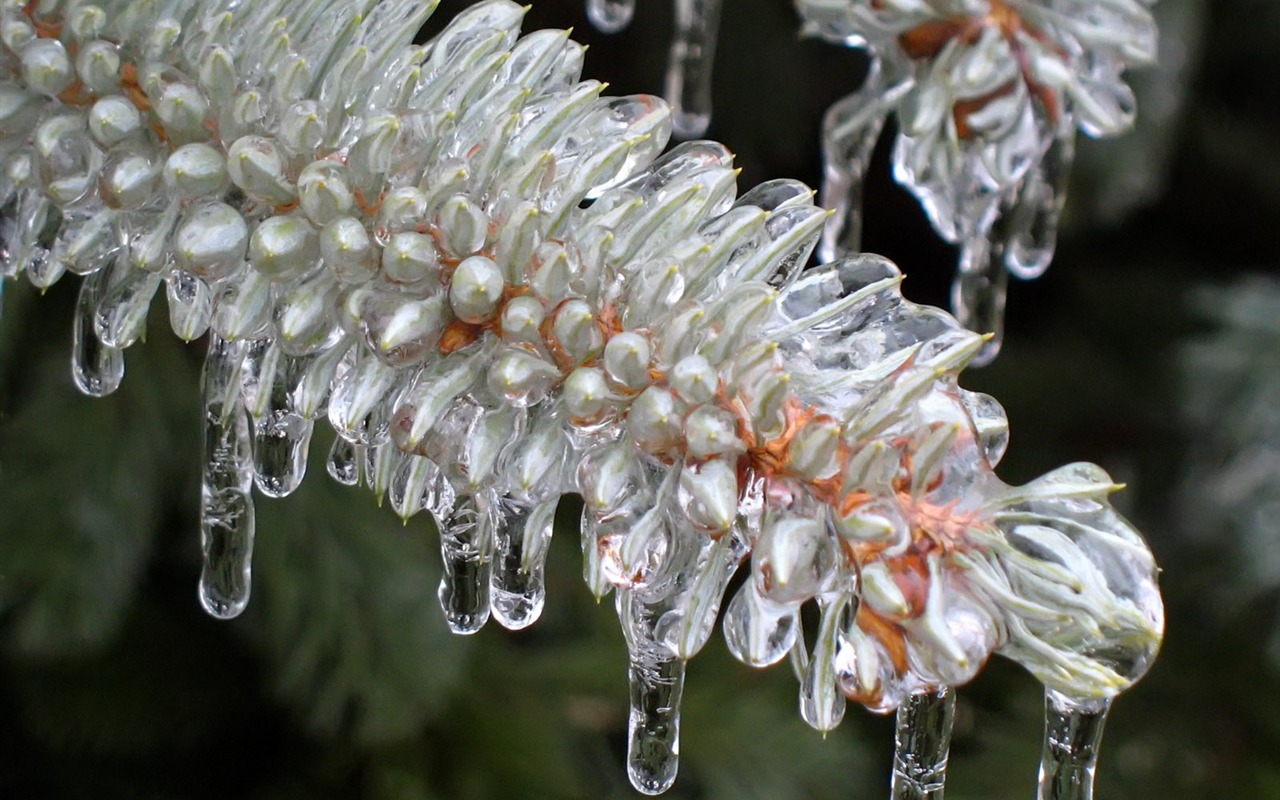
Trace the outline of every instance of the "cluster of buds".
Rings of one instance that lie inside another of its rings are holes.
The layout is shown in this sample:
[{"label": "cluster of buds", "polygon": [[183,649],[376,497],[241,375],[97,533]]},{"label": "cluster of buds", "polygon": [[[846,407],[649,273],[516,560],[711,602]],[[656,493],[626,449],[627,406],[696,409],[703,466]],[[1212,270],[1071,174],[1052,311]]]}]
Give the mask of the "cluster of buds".
[{"label": "cluster of buds", "polygon": [[[583,49],[558,30],[518,36],[524,9],[507,0],[478,2],[423,46],[410,38],[435,5],[414,0],[231,2],[6,0],[0,8],[0,201],[4,272],[46,287],[67,271],[83,274],[72,363],[78,387],[95,396],[115,390],[123,374],[123,349],[139,338],[152,297],[165,284],[173,330],[183,339],[210,338],[202,386],[205,420],[201,601],[217,617],[235,617],[248,603],[254,490],[284,497],[303,480],[314,422],[325,417],[338,435],[327,468],[342,483],[366,483],[406,518],[427,510],[437,521],[445,567],[439,597],[452,630],[472,634],[492,616],[512,630],[534,623],[544,604],[543,564],[559,497],[582,494],[585,579],[599,597],[613,590],[631,654],[631,774],[638,789],[657,793],[674,780],[684,665],[708,641],[731,577],[749,556],[751,576],[724,613],[726,641],[742,661],[763,667],[791,653],[803,664],[802,713],[824,731],[840,720],[846,695],[879,711],[969,680],[994,651],[1018,660],[1069,702],[1106,701],[1142,675],[1161,641],[1162,615],[1150,551],[1105,500],[1113,485],[1095,466],[1073,466],[1016,489],[993,475],[1008,432],[996,401],[959,389],[955,377],[984,344],[944,313],[905,302],[896,266],[870,255],[804,270],[828,217],[801,183],[774,180],[738,196],[731,154],[717,142],[690,142],[660,156],[671,131],[670,110],[655,97],[603,97],[601,83],[579,81]],[[802,604],[820,605],[822,625],[811,653],[799,628]]]},{"label": "cluster of buds", "polygon": [[1050,264],[1073,155],[1076,128],[1094,137],[1119,135],[1131,127],[1135,112],[1134,94],[1123,78],[1124,69],[1155,62],[1157,29],[1149,7],[1154,0],[795,0],[807,32],[841,44],[868,49],[875,63],[862,90],[831,108],[825,127],[830,206],[847,205],[854,218],[834,224],[823,255],[856,250],[859,236],[857,184],[887,115],[896,111],[899,131],[893,154],[895,177],[918,197],[939,235],[965,246],[954,305],[956,314],[972,328],[998,332],[1003,298],[1003,269],[1023,278],[1037,278]]}]

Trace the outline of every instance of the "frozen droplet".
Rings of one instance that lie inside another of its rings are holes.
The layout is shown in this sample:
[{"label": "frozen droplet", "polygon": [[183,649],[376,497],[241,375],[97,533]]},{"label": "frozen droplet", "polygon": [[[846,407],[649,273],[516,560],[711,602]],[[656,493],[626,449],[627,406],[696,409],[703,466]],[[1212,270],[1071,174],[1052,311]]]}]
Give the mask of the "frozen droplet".
[{"label": "frozen droplet", "polygon": [[341,437],[337,437],[332,446],[327,461],[327,470],[332,478],[343,485],[354,486],[360,482],[360,466],[362,459],[362,446],[356,445]]},{"label": "frozen droplet", "polygon": [[1010,224],[1011,231],[1005,256],[1007,268],[1018,278],[1032,279],[1040,276],[1049,266],[1056,247],[1057,231],[1066,196],[1066,190],[1074,154],[1074,132],[1056,136],[1039,163],[1031,169],[1018,190],[1013,209],[1009,212],[1013,218]]},{"label": "frozen droplet", "polygon": [[213,309],[213,293],[207,283],[191,273],[180,270],[174,270],[165,277],[170,323],[175,334],[184,341],[190,342],[204,334],[210,325]]},{"label": "frozen droplet", "polygon": [[686,663],[653,639],[654,609],[644,605],[634,591],[620,590],[618,597],[618,612],[628,644],[630,701],[627,773],[634,788],[647,795],[657,795],[669,789],[674,782],[678,771],[680,714]]},{"label": "frozen droplet", "polygon": [[542,612],[546,593],[544,567],[550,543],[558,498],[532,506],[506,501],[499,504],[494,522],[494,564],[490,603],[493,616],[504,627],[510,630],[522,629],[534,623]]},{"label": "frozen droplet", "polygon": [[239,373],[244,348],[215,337],[211,340],[202,379],[205,434],[205,460],[202,482],[201,535],[203,565],[199,585],[199,596],[204,609],[216,618],[229,619],[239,615],[247,605],[250,592],[251,559],[254,534],[254,509],[251,493],[252,479],[250,425],[240,392],[227,390],[227,376]]},{"label": "frozen droplet", "polygon": [[[280,351],[274,342],[260,364],[261,371],[272,374],[258,374],[258,394],[253,409],[254,482],[262,493],[270,497],[284,497],[296,490],[305,475],[313,423],[294,409],[291,401],[290,380],[291,366],[296,360]],[[252,357],[246,360],[246,369],[260,363]]]},{"label": "frozen droplet", "polygon": [[1095,770],[1110,700],[1087,704],[1077,703],[1051,690],[1046,692],[1046,722],[1045,737],[1039,774],[1038,800],[1092,800]]},{"label": "frozen droplet", "polygon": [[975,366],[988,365],[999,352],[1002,341],[1007,284],[1007,274],[1003,256],[1004,246],[1002,241],[993,241],[988,234],[980,234],[964,240],[957,273],[952,286],[952,309],[958,321],[968,329],[991,337],[971,363]]},{"label": "frozen droplet", "polygon": [[331,425],[343,438],[365,445],[381,445],[389,440],[390,423],[386,400],[396,381],[398,371],[386,365],[367,350],[360,348],[356,354],[355,364],[336,382],[329,400],[328,415]]},{"label": "frozen droplet", "polygon": [[779,604],[760,596],[751,583],[747,582],[743,585],[730,603],[723,622],[725,641],[731,653],[740,661],[753,667],[764,667],[780,662],[794,646],[800,629],[798,611],[796,607]]},{"label": "frozen droplet", "polygon": [[833,600],[821,600],[821,620],[813,651],[801,680],[800,693],[800,708],[802,717],[810,726],[824,733],[834,729],[842,719],[846,708],[846,700],[839,687],[836,671],[837,664],[836,657],[841,630],[848,627],[847,611],[848,605],[848,595],[840,594]]},{"label": "frozen droplet", "polygon": [[77,387],[84,394],[94,397],[102,397],[110,394],[118,388],[124,374],[124,360],[122,351],[104,344],[98,338],[94,330],[94,321],[97,307],[106,285],[107,270],[101,270],[86,277],[81,285],[73,325],[72,376]]},{"label": "frozen droplet", "polygon": [[407,520],[422,510],[434,507],[437,486],[441,477],[439,467],[424,456],[405,455],[400,461],[391,479],[388,491],[391,507],[402,519]]},{"label": "frozen droplet", "polygon": [[896,716],[895,754],[891,788],[891,800],[943,800],[946,773],[955,708],[955,692],[948,687],[937,692],[912,694],[899,706]]},{"label": "frozen droplet", "polygon": [[484,516],[488,512],[474,495],[459,495],[452,512],[438,521],[444,567],[438,595],[448,625],[455,634],[474,634],[487,622],[490,612],[490,575],[492,567],[489,528]]},{"label": "frozen droplet", "polygon": [[699,652],[711,636],[726,587],[749,549],[743,533],[735,528],[713,540],[699,533],[689,532],[700,541],[700,550],[697,557],[678,581],[678,590],[662,604],[670,608],[662,614],[655,624],[655,637],[672,652],[685,659],[690,659]]},{"label": "frozen droplet", "polygon": [[97,306],[94,322],[94,329],[99,339],[107,345],[119,348],[127,348],[141,337],[145,329],[146,317],[152,299],[162,280],[159,274],[143,269],[136,268],[125,259],[120,259],[111,271],[110,283]]},{"label": "frozen droplet", "polygon": [[583,556],[583,578],[589,590],[598,601],[604,598],[614,588],[605,572],[601,554],[601,538],[598,529],[599,525],[589,507],[584,506],[580,521],[581,545]]},{"label": "frozen droplet", "polygon": [[605,33],[616,33],[621,31],[629,25],[634,15],[636,0],[587,0],[587,14],[590,21],[596,28]]},{"label": "frozen droplet", "polygon": [[713,66],[722,0],[675,0],[675,35],[671,47],[665,89],[666,97],[672,105],[672,121],[674,133],[678,138],[692,139],[704,136],[710,123],[712,110],[712,84]]}]

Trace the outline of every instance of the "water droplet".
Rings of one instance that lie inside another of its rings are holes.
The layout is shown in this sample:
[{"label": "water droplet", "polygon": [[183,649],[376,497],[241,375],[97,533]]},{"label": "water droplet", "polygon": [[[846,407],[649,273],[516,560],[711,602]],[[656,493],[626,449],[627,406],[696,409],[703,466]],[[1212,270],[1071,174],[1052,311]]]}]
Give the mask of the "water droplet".
[{"label": "water droplet", "polygon": [[110,394],[118,388],[124,374],[124,360],[122,351],[104,344],[99,340],[94,330],[94,322],[97,306],[106,284],[107,271],[103,270],[86,277],[81,285],[73,325],[72,375],[77,388],[83,393],[92,397],[102,397]]},{"label": "water droplet", "polygon": [[947,687],[938,692],[913,694],[899,706],[896,717],[895,756],[891,788],[891,800],[943,800],[946,774],[955,708],[955,692]]},{"label": "water droplet", "polygon": [[1094,775],[1106,718],[1110,705],[1110,700],[1082,704],[1075,702],[1056,692],[1046,691],[1046,721],[1045,738],[1039,774],[1038,800],[1092,800]]},{"label": "water droplet", "polygon": [[327,461],[327,470],[332,478],[343,485],[352,486],[358,485],[360,478],[360,464],[362,460],[361,451],[364,447],[356,445],[341,437],[337,437],[330,451]]},{"label": "water droplet", "polygon": [[450,629],[456,634],[474,634],[488,621],[490,610],[491,540],[485,518],[486,511],[474,495],[460,494],[451,513],[437,520],[440,535],[444,569],[438,593],[438,597]]},{"label": "water droplet", "polygon": [[672,105],[673,131],[678,138],[693,139],[705,135],[711,121],[713,64],[722,0],[676,0],[675,7],[676,32],[671,47],[665,89],[666,97]]},{"label": "water droplet", "polygon": [[636,0],[587,0],[587,15],[592,24],[603,33],[618,33],[629,25],[634,15]]}]

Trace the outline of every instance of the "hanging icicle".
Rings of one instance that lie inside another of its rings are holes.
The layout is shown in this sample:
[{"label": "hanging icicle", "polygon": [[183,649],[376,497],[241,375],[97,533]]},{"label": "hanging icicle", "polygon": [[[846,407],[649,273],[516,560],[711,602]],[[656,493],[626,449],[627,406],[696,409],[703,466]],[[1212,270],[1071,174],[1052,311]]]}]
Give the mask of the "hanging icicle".
[{"label": "hanging icicle", "polygon": [[[860,251],[861,179],[886,116],[895,112],[899,130],[893,157],[895,178],[917,195],[939,235],[962,250],[953,310],[969,329],[994,335],[974,363],[988,363],[1000,349],[1005,282],[992,275],[997,266],[1025,279],[1040,276],[1052,260],[1077,129],[1094,137],[1119,135],[1131,127],[1135,114],[1133,93],[1122,78],[1125,67],[1152,64],[1156,53],[1156,24],[1145,0],[1083,1],[1066,10],[1050,0],[981,0],[959,6],[946,0],[904,3],[875,0],[795,0],[807,33],[868,51],[872,64],[863,88],[831,108],[824,125],[825,204],[839,211],[825,240],[822,255],[826,260]],[[996,264],[974,281],[977,262],[991,257]]]},{"label": "hanging icicle", "polygon": [[[436,521],[445,568],[438,599],[453,630],[473,634],[490,618],[513,630],[535,622],[545,602],[544,562],[559,497],[581,494],[585,580],[597,598],[615,591],[631,683],[628,770],[639,791],[659,793],[676,779],[684,667],[708,642],[732,577],[745,564],[750,574],[724,612],[724,637],[737,658],[759,668],[791,658],[798,669],[801,716],[823,732],[839,724],[849,699],[885,714],[901,707],[895,794],[940,792],[952,688],[971,680],[995,652],[1020,662],[1052,691],[1045,790],[1064,798],[1092,772],[1094,712],[1144,674],[1161,642],[1163,614],[1150,550],[1106,500],[1116,486],[1095,466],[1070,465],[1019,488],[996,477],[1008,423],[996,400],[960,389],[957,377],[986,343],[946,314],[905,301],[896,265],[864,255],[804,270],[828,217],[801,183],[773,180],[739,195],[730,151],[715,142],[690,142],[662,155],[674,122],[670,108],[655,97],[602,97],[600,83],[579,81],[583,49],[557,30],[518,35],[524,8],[506,0],[474,4],[424,46],[410,40],[433,6],[412,0],[155,3],[104,0],[102,6],[1,3],[0,269],[44,287],[68,271],[85,276],[73,326],[76,383],[89,395],[113,389],[162,283],[175,335],[210,340],[201,385],[204,428],[200,600],[213,616],[234,618],[249,602],[255,487],[270,498],[292,493],[303,479],[314,422],[325,419],[337,434],[326,469],[341,484],[363,484],[407,520],[424,511]],[[1033,214],[999,194],[1000,238],[974,238],[962,293],[977,317],[994,316],[986,285],[1001,286],[1009,257],[1027,274],[1045,261],[1070,152],[1066,139],[1018,183],[1040,199]],[[884,113],[862,115],[852,102],[831,114],[830,147],[863,160]],[[716,2],[683,5],[689,75],[707,76]],[[876,97],[908,97],[914,80],[883,66]],[[821,618],[810,648],[800,631],[802,609],[814,603]],[[963,118],[973,127],[995,112],[975,107]],[[851,195],[861,170],[842,172]]]},{"label": "hanging icicle", "polygon": [[[705,135],[710,126],[712,110],[712,79],[722,0],[674,0],[675,31],[670,49],[665,80],[665,97],[671,105],[673,134],[683,140],[696,139]],[[616,33],[626,28],[633,18],[636,0],[587,0],[587,14],[593,25],[604,33]]]}]

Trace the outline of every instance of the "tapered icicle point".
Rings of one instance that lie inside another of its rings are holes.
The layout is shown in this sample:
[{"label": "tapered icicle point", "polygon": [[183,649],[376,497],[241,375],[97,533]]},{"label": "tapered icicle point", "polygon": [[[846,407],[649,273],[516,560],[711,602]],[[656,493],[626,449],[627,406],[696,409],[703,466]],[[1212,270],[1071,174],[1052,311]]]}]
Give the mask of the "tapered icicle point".
[{"label": "tapered icicle point", "polygon": [[239,391],[241,367],[245,354],[243,343],[229,343],[216,336],[211,340],[202,378],[205,436],[205,460],[202,484],[201,531],[203,564],[199,585],[200,602],[209,614],[222,619],[233,619],[244,610],[249,601],[254,525],[254,516],[249,418]]},{"label": "tapered icicle point", "polygon": [[665,89],[666,97],[672,105],[672,120],[674,133],[678,138],[691,139],[705,135],[710,124],[712,111],[712,83],[714,59],[721,9],[721,0],[675,0],[675,35],[671,47]]},{"label": "tapered icicle point", "polygon": [[983,366],[993,362],[1002,345],[1008,276],[1003,257],[1004,241],[990,238],[989,234],[983,233],[963,241],[958,270],[952,286],[952,307],[957,320],[968,329],[989,336],[977,356],[970,362],[972,366]]},{"label": "tapered icicle point", "polygon": [[891,800],[943,800],[946,774],[955,708],[955,692],[947,687],[939,692],[915,694],[906,699],[897,710],[894,767],[891,786]]},{"label": "tapered icicle point", "polygon": [[1038,800],[1092,800],[1095,770],[1106,719],[1110,706],[1110,699],[1082,705],[1049,689],[1046,693],[1045,713],[1046,719],[1045,738],[1039,774]]},{"label": "tapered icicle point", "polygon": [[628,751],[628,774],[633,787],[644,794],[655,795],[665,791],[675,782],[679,764],[680,707],[685,675],[685,662],[655,647],[631,648],[629,665],[630,705]]},{"label": "tapered icicle point", "polygon": [[443,561],[443,570],[438,595],[448,626],[456,634],[471,634],[479,631],[488,620],[490,613],[490,575],[492,567],[490,535],[485,519],[488,509],[472,495],[459,494],[450,514],[437,517]]},{"label": "tapered icicle point", "polygon": [[587,0],[587,14],[590,21],[596,28],[605,33],[616,33],[625,29],[630,23],[634,15],[636,0]]},{"label": "tapered icicle point", "polygon": [[85,277],[80,289],[73,325],[73,344],[71,362],[73,379],[77,388],[86,395],[93,397],[103,397],[112,393],[119,387],[124,375],[124,359],[122,350],[106,345],[99,340],[94,329],[94,318],[105,287],[108,270],[100,270]]},{"label": "tapered icicle point", "polygon": [[532,624],[540,617],[545,601],[545,563],[551,538],[557,500],[531,505],[503,503],[494,523],[494,566],[492,578],[490,605],[493,616],[502,626],[510,630],[522,629]]}]

